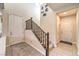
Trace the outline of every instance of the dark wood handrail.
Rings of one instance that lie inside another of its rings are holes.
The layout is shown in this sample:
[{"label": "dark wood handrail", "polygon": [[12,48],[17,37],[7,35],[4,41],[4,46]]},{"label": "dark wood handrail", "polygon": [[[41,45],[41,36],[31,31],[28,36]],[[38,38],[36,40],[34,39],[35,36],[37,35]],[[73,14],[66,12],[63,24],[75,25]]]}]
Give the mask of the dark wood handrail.
[{"label": "dark wood handrail", "polygon": [[42,30],[44,29],[39,28],[41,27],[37,25],[32,19],[32,18],[26,21],[26,30],[32,30],[32,31],[38,39],[42,46],[45,48],[46,52],[46,56],[50,55],[49,54],[49,33],[47,31],[47,33]]},{"label": "dark wood handrail", "polygon": [[39,28],[41,30],[45,33],[43,29],[41,29],[40,26],[39,26],[34,22],[35,21],[31,21],[35,24],[37,25],[35,26],[38,26]]}]

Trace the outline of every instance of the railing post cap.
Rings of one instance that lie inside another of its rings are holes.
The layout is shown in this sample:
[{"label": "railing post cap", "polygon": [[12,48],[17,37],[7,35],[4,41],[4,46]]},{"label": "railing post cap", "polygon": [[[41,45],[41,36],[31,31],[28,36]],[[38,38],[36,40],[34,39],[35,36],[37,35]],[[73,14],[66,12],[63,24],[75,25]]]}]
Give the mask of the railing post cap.
[{"label": "railing post cap", "polygon": [[49,34],[49,32],[46,33]]},{"label": "railing post cap", "polygon": [[32,20],[32,17],[31,18]]}]

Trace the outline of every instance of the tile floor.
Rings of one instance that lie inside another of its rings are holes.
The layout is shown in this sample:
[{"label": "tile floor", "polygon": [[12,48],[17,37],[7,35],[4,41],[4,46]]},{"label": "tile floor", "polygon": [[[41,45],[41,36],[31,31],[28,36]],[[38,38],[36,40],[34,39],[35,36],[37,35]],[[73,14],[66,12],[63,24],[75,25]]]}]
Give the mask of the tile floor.
[{"label": "tile floor", "polygon": [[16,44],[12,46],[6,48],[6,56],[44,56],[42,54],[32,47],[25,43],[18,43],[20,44]]},{"label": "tile floor", "polygon": [[77,54],[77,49],[75,45],[71,45],[64,43],[60,43],[59,42],[58,47],[54,48],[50,51],[50,56],[76,56]]},{"label": "tile floor", "polygon": [[[12,46],[6,48],[6,56],[44,56],[42,54],[32,47],[25,43],[18,43],[20,44],[16,44]],[[53,48],[50,52],[49,55],[52,56],[76,56],[77,54],[77,50],[75,45],[71,45],[63,43],[59,43],[57,48]]]}]

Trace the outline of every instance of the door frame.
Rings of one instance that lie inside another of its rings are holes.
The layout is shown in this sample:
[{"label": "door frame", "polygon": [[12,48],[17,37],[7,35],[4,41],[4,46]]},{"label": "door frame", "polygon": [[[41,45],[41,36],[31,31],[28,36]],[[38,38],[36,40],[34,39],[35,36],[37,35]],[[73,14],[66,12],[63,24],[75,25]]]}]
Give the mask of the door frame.
[{"label": "door frame", "polygon": [[[75,21],[75,26],[73,26],[74,30],[72,31],[73,39],[72,40],[76,39],[76,42],[72,42],[72,44],[76,44],[77,47],[77,30],[76,32],[77,28],[77,23],[76,25],[77,17],[76,19],[77,16],[77,11],[75,15],[74,13],[76,20]],[[58,30],[60,31],[60,23],[58,26],[57,24],[58,19],[56,17],[56,41],[57,40],[61,41],[60,40],[60,32],[58,33],[57,29]],[[58,16],[57,13],[56,16]],[[75,30],[75,35],[74,33]],[[58,41],[57,44],[59,43]],[[57,28],[58,27],[59,26],[59,28]],[[70,16],[71,16],[71,15],[70,14]],[[61,21],[61,18],[60,19]],[[73,23],[74,23],[74,22],[73,21]],[[74,36],[75,36],[75,37],[74,38]],[[58,37],[59,37],[59,38],[58,39]]]},{"label": "door frame", "polygon": [[[75,19],[74,20],[70,20],[72,21],[72,26],[71,24],[72,28],[72,33],[71,31],[72,36],[72,40],[71,41],[73,42],[69,42],[65,41],[63,42],[70,43],[71,45],[74,44],[76,43],[74,41],[72,41],[76,39],[75,35],[76,36],[75,34],[77,33],[75,32],[76,30],[75,26],[76,28],[76,22],[75,24],[76,20],[76,15],[74,13],[73,15],[65,16],[66,17],[70,17],[75,16]],[[61,17],[60,20],[60,28],[61,26],[61,22],[63,17]],[[60,37],[62,35],[60,31]],[[61,37],[60,38],[61,40]]]}]

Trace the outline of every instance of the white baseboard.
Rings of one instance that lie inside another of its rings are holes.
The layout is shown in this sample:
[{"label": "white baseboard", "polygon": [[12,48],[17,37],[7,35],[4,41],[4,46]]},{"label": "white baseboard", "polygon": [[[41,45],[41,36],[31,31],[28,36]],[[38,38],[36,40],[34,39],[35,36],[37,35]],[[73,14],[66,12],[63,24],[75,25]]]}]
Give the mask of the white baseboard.
[{"label": "white baseboard", "polygon": [[16,44],[21,43],[21,41],[19,42],[11,44],[9,44],[5,47],[8,47]]}]

